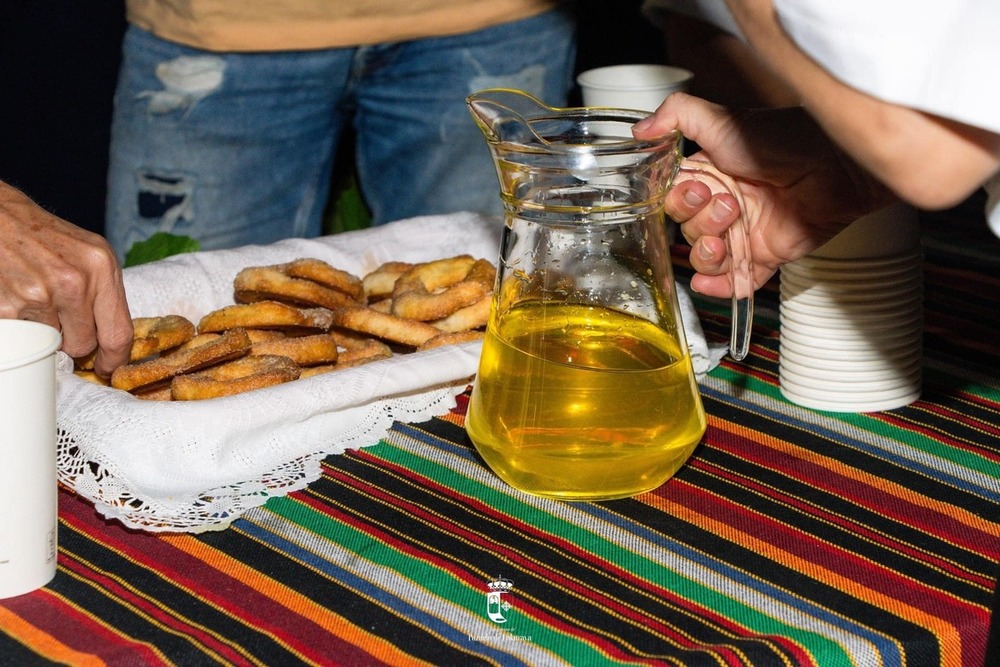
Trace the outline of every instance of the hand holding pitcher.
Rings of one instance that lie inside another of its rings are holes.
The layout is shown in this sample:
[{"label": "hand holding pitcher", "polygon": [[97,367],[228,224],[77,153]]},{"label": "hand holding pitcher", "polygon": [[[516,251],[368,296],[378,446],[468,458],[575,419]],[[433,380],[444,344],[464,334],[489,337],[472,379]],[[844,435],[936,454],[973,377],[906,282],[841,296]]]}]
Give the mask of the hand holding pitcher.
[{"label": "hand holding pitcher", "polygon": [[691,262],[697,273],[691,281],[692,288],[705,295],[724,298],[732,295],[729,258],[724,236],[741,209],[751,223],[747,231],[754,264],[752,288],[759,288],[784,264],[796,260],[826,243],[858,217],[887,205],[897,199],[837,147],[806,112],[800,108],[734,111],[682,93],[672,94],[653,115],[639,122],[632,131],[638,140],[649,141],[676,127],[702,149],[692,159],[710,161],[716,168],[732,176],[742,196],[742,204],[730,199],[733,208],[727,216],[725,207],[717,205],[729,195],[712,196],[713,190],[697,179],[679,178],[665,198],[665,210],[692,245]]}]

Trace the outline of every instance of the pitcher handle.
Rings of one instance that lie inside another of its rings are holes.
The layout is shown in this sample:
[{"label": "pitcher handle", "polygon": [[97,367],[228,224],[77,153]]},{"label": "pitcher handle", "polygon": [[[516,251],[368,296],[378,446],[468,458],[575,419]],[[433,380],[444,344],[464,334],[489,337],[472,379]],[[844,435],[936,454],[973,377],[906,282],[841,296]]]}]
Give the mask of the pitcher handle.
[{"label": "pitcher handle", "polygon": [[751,334],[754,306],[753,263],[749,235],[749,223],[746,216],[746,209],[739,187],[733,179],[719,171],[714,165],[706,161],[687,158],[681,162],[678,171],[690,175],[702,177],[702,181],[712,189],[713,195],[723,190],[733,196],[737,201],[739,208],[739,217],[729,229],[726,238],[727,250],[731,261],[730,278],[733,288],[731,324],[729,354],[733,359],[739,361],[745,358],[748,353]]}]

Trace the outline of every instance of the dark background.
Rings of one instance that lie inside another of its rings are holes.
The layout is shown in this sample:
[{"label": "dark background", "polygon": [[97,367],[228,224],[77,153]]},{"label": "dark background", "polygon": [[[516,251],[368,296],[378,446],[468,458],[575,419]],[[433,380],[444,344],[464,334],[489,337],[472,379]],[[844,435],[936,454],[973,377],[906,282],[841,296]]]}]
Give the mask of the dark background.
[{"label": "dark background", "polygon": [[[103,232],[111,109],[120,53],[120,44],[125,25],[123,0],[0,0],[0,179],[17,186],[51,212],[92,231]],[[580,15],[578,71],[606,64],[662,61],[664,51],[659,33],[643,21],[639,13],[640,0],[578,0]]]},{"label": "dark background", "polygon": [[99,232],[103,230],[110,117],[124,24],[123,0],[0,0],[0,178],[20,188],[50,211],[85,228]]}]

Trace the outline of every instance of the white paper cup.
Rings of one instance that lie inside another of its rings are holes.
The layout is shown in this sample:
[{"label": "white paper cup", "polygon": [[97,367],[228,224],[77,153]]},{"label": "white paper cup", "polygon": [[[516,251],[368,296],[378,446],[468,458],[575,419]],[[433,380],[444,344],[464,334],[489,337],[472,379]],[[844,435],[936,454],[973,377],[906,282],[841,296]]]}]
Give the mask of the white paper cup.
[{"label": "white paper cup", "polygon": [[814,373],[818,376],[824,376],[830,372],[839,373],[851,378],[859,380],[865,379],[882,380],[892,376],[905,376],[923,366],[923,359],[906,356],[895,359],[880,358],[867,360],[846,358],[840,359],[818,358],[799,351],[793,347],[783,346],[781,350],[782,359],[779,370],[787,365],[797,372],[804,373]]},{"label": "white paper cup", "polygon": [[857,273],[837,278],[810,275],[782,269],[780,280],[793,288],[820,293],[827,293],[832,295],[843,294],[881,295],[902,289],[911,289],[920,288],[923,283],[922,271],[914,270],[893,274],[886,274],[870,277]]},{"label": "white paper cup", "polygon": [[818,358],[830,361],[845,362],[862,365],[889,364],[893,365],[913,361],[915,353],[910,346],[888,350],[876,349],[845,349],[798,344],[795,340],[786,337],[779,342],[780,348],[786,352],[793,349],[802,355],[814,355]]},{"label": "white paper cup", "polygon": [[55,328],[39,323],[16,320],[0,320],[0,463],[0,598],[12,597],[33,591],[47,584],[55,576],[57,547],[57,501],[55,352],[61,344],[61,335]]},{"label": "white paper cup", "polygon": [[780,331],[780,341],[788,341],[803,348],[815,349],[819,355],[831,350],[867,352],[883,354],[905,353],[911,350],[919,350],[923,331],[908,331],[900,333],[885,333],[881,335],[868,334],[864,335],[820,336],[813,331],[803,331],[789,327]]},{"label": "white paper cup", "polygon": [[590,107],[604,107],[630,109],[651,112],[655,111],[665,98],[674,92],[686,91],[694,74],[690,71],[672,66],[651,64],[625,64],[591,69],[580,73],[577,78],[584,105]]},{"label": "white paper cup", "polygon": [[854,302],[834,302],[828,299],[812,298],[802,294],[792,295],[781,292],[782,308],[826,318],[849,318],[858,322],[864,322],[870,319],[884,319],[908,318],[915,314],[923,312],[923,297],[919,296],[896,302],[882,303],[876,301]]},{"label": "white paper cup", "polygon": [[923,368],[923,357],[903,358],[894,362],[887,360],[849,362],[842,360],[830,360],[799,352],[794,348],[786,345],[781,347],[781,370],[790,369],[796,373],[812,375],[818,378],[840,377],[846,382],[880,381],[892,378],[905,377]]},{"label": "white paper cup", "polygon": [[808,367],[799,367],[793,364],[783,364],[780,369],[780,378],[782,382],[791,381],[803,386],[825,391],[831,394],[838,394],[845,391],[852,392],[859,389],[869,392],[894,390],[900,387],[906,387],[911,389],[915,385],[919,385],[922,372],[921,366],[913,368],[904,373],[896,374],[886,373],[879,377],[866,377],[862,379],[854,378],[844,374],[839,374],[834,371],[820,372]]},{"label": "white paper cup", "polygon": [[829,319],[836,319],[848,316],[861,318],[883,316],[895,317],[917,313],[922,313],[924,300],[923,289],[895,299],[869,300],[837,300],[822,294],[810,294],[786,288],[780,290],[781,305],[783,310],[799,313],[811,313]]},{"label": "white paper cup", "polygon": [[841,392],[815,389],[801,385],[786,377],[782,377],[780,387],[781,394],[796,404],[819,410],[835,412],[870,412],[893,409],[905,406],[918,399],[921,394],[921,379],[917,377],[892,389],[885,390],[863,391],[857,389]]},{"label": "white paper cup", "polygon": [[781,274],[814,280],[847,281],[861,281],[868,282],[881,279],[891,279],[905,275],[923,274],[923,255],[908,255],[897,259],[881,261],[863,260],[848,262],[844,260],[829,260],[807,256],[781,267]]},{"label": "white paper cup", "polygon": [[833,304],[871,304],[880,305],[901,303],[922,297],[922,280],[916,279],[907,282],[881,288],[875,288],[860,290],[842,290],[825,283],[819,283],[808,285],[783,278],[780,287],[781,293],[801,298],[803,301],[826,302]]},{"label": "white paper cup", "polygon": [[869,273],[883,271],[895,272],[902,270],[908,270],[917,266],[922,266],[923,260],[923,252],[918,250],[885,257],[866,258],[822,257],[812,254],[804,256],[782,267],[782,271],[791,266],[793,271],[799,268],[811,270],[829,270],[837,272],[850,271],[861,271]]},{"label": "white paper cup", "polygon": [[867,320],[863,319],[858,320],[844,316],[836,317],[828,317],[815,315],[786,307],[780,314],[780,322],[782,327],[788,324],[794,327],[810,327],[814,330],[833,332],[835,331],[844,332],[862,333],[866,331],[881,331],[887,329],[901,329],[910,330],[922,327],[923,323],[922,313],[915,312],[908,316],[892,319],[887,319],[876,313],[870,316]]},{"label": "white paper cup", "polygon": [[819,318],[810,321],[807,316],[801,316],[797,313],[782,313],[780,319],[782,333],[786,330],[823,340],[850,340],[855,339],[872,341],[906,337],[919,336],[924,327],[923,317],[893,318],[887,322],[874,319],[864,322],[852,322],[847,318],[828,324],[818,324]]}]

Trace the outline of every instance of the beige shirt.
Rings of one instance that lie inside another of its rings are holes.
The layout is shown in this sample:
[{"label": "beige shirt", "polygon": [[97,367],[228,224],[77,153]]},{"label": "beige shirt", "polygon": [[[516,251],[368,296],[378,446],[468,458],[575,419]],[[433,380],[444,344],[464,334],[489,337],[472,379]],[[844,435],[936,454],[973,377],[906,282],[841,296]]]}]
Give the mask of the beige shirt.
[{"label": "beige shirt", "polygon": [[127,16],[129,21],[163,39],[210,51],[257,51],[300,50],[362,45],[465,33],[539,14],[558,5],[559,0],[412,0],[405,2],[389,0],[127,0]]}]

